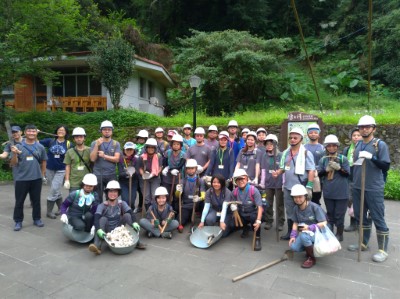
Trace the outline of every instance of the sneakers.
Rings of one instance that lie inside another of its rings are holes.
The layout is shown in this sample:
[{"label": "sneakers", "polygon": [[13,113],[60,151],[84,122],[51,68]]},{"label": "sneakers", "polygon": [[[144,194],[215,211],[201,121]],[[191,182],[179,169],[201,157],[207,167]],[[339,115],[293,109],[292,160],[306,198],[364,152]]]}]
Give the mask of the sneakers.
[{"label": "sneakers", "polygon": [[388,253],[384,252],[386,251],[380,250],[372,256],[372,260],[375,262],[379,262],[378,263],[386,261],[386,260],[388,257]]},{"label": "sneakers", "polygon": [[14,227],[14,231],[20,231],[22,228],[22,222],[16,222]]},{"label": "sneakers", "polygon": [[162,238],[171,239],[172,239],[172,232],[163,232],[161,236]]},{"label": "sneakers", "polygon": [[265,225],[264,229],[266,230],[270,230],[272,227],[272,223],[268,223],[268,221]]},{"label": "sneakers", "polygon": [[39,220],[34,220],[33,224],[38,227],[43,227],[44,225],[44,224],[41,219],[37,219]]},{"label": "sneakers", "polygon": [[101,250],[94,244],[92,244],[94,243],[90,244],[88,250],[89,248],[89,252],[90,251],[96,254],[96,255],[100,255],[101,254]]}]

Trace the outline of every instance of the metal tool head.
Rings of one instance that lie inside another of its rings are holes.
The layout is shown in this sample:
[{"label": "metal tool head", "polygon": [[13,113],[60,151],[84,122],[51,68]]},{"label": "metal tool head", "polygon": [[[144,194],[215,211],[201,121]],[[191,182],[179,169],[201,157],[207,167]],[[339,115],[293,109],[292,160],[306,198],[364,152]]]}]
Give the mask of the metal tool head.
[{"label": "metal tool head", "polygon": [[12,132],[11,128],[10,123],[9,121],[6,121],[5,124],[6,129],[9,140],[9,141],[11,144],[12,145],[13,145],[13,141]]},{"label": "metal tool head", "polygon": [[136,170],[133,166],[128,166],[127,169],[128,174],[131,176],[134,174],[135,174]]},{"label": "metal tool head", "polygon": [[355,162],[354,161],[353,166],[356,165],[361,166],[364,162],[365,158],[360,158]]},{"label": "metal tool head", "polygon": [[294,252],[291,250],[286,250],[282,258],[282,260],[293,260]]},{"label": "metal tool head", "polygon": [[192,245],[198,248],[207,248],[219,241],[222,236],[223,231],[217,226],[204,226],[203,228],[199,229],[195,229],[192,233],[190,237],[190,241]]}]

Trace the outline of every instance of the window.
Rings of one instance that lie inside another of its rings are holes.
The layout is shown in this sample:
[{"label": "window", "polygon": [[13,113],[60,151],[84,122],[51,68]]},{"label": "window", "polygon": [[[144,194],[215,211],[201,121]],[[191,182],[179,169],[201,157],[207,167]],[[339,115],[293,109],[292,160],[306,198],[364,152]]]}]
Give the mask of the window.
[{"label": "window", "polygon": [[153,82],[149,81],[148,82],[148,96],[149,100],[150,98],[155,96],[154,87]]},{"label": "window", "polygon": [[140,77],[139,80],[139,97],[141,98],[145,98],[145,87],[146,89],[145,79]]},{"label": "window", "polygon": [[53,83],[53,95],[62,97],[73,96],[88,96],[92,95],[98,96],[102,95],[101,90],[101,82],[96,79],[92,76],[87,74],[76,74],[72,75],[66,74],[61,74]]}]

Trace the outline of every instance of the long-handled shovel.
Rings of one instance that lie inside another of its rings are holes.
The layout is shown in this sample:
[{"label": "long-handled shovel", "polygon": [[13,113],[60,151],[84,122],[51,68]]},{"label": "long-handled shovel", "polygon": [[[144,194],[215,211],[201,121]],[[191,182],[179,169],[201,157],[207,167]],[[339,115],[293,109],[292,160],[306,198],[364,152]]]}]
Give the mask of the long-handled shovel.
[{"label": "long-handled shovel", "polygon": [[[183,232],[182,217],[182,191],[181,193],[180,191],[178,200],[179,210],[179,221],[178,232],[181,233]],[[179,173],[178,180],[178,184],[181,184],[181,176]]]},{"label": "long-handled shovel", "polygon": [[142,211],[141,217],[143,218],[145,217],[145,213],[146,209],[145,206],[146,194],[147,180],[143,180],[143,196]]},{"label": "long-handled shovel", "polygon": [[256,231],[253,230],[253,234],[252,245],[252,250],[255,251],[255,247],[256,237]]},{"label": "long-handled shovel", "polygon": [[366,167],[365,158],[360,158],[352,165],[362,165],[361,178],[361,189],[360,206],[359,227],[359,233],[358,262],[362,261],[361,260],[361,253],[363,237],[363,213],[364,209],[365,191],[365,183]]},{"label": "long-handled shovel", "polygon": [[235,282],[242,279],[252,275],[263,270],[273,266],[281,262],[288,260],[292,260],[293,258],[293,251],[289,250],[287,250],[282,257],[282,258],[279,259],[262,266],[251,271],[247,272],[232,279],[232,282]]},{"label": "long-handled shovel", "polygon": [[129,207],[133,208],[131,207],[132,201],[131,203],[132,191],[132,177],[136,170],[135,169],[133,166],[128,166],[127,168],[127,172],[129,175]]},{"label": "long-handled shovel", "polygon": [[[277,192],[278,194],[278,189],[276,181],[279,179],[277,178],[275,178],[275,190],[274,194],[275,200],[275,228],[276,236],[276,240],[278,243],[280,239],[279,236],[279,224],[278,205],[278,197]],[[276,171],[276,149],[277,145],[275,141],[274,143],[274,171]]]},{"label": "long-handled shovel", "polygon": [[169,201],[171,205],[173,201],[173,193],[175,181],[175,175],[174,177],[173,175],[171,188],[170,192],[170,196]]}]

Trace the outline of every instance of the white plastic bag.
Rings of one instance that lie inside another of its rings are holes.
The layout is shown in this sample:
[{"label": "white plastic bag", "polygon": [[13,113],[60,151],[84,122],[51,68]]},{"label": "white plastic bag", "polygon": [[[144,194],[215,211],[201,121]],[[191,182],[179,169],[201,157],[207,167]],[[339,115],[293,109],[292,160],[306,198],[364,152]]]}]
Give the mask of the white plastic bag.
[{"label": "white plastic bag", "polygon": [[341,247],[340,243],[335,236],[331,230],[326,226],[325,225],[322,229],[318,227],[317,228],[315,232],[314,253],[315,257],[320,257],[332,254],[336,252],[341,249]]}]

